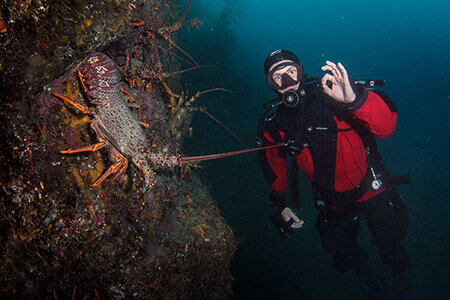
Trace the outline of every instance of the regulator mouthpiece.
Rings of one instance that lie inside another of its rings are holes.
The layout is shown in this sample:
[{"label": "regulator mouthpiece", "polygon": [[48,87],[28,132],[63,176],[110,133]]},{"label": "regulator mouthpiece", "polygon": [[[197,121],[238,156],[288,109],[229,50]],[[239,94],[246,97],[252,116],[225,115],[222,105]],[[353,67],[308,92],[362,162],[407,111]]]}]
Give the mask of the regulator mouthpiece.
[{"label": "regulator mouthpiece", "polygon": [[288,90],[290,91],[286,91],[282,96],[282,99],[284,104],[289,107],[295,107],[299,104],[300,100],[300,98],[297,92],[292,90]]}]

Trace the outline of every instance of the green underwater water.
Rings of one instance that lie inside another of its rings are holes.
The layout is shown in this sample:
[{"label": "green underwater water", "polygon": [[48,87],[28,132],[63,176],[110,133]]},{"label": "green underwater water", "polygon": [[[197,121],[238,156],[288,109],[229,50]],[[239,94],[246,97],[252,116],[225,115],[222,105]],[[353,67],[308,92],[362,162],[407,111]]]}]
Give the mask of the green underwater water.
[{"label": "green underwater water", "polygon": [[[261,104],[275,97],[265,83],[262,65],[266,56],[275,49],[284,48],[296,53],[310,76],[321,76],[320,66],[327,60],[343,62],[351,77],[385,79],[387,83],[383,90],[396,102],[399,111],[396,130],[392,136],[378,142],[385,162],[393,174],[410,174],[411,185],[398,187],[409,208],[409,231],[405,242],[413,262],[413,285],[416,299],[449,299],[450,293],[447,285],[449,278],[449,223],[448,219],[450,167],[448,150],[450,143],[448,116],[450,97],[448,68],[450,64],[449,17],[450,6],[448,1],[381,1],[366,3],[359,1],[256,1],[194,1],[188,16],[198,17],[204,24],[199,30],[180,32],[180,44],[203,65],[217,64],[213,71],[188,74],[188,81],[200,90],[217,86],[233,90],[232,94],[218,93],[206,95],[197,101],[244,140],[244,145],[239,144],[233,137],[200,112],[193,118],[194,135],[184,143],[184,153],[196,155],[223,152],[254,147],[257,121],[262,113]],[[333,270],[330,257],[323,255],[315,225],[315,212],[310,189],[306,179],[302,180],[301,193],[305,227],[283,242],[270,222],[267,208],[269,187],[259,170],[257,154],[251,153],[204,163],[205,167],[201,172],[228,223],[232,226],[241,242],[232,264],[235,299],[363,299],[352,272],[340,273]],[[370,256],[370,263],[390,287],[390,270],[380,261],[366,228],[361,226],[360,241]]]}]

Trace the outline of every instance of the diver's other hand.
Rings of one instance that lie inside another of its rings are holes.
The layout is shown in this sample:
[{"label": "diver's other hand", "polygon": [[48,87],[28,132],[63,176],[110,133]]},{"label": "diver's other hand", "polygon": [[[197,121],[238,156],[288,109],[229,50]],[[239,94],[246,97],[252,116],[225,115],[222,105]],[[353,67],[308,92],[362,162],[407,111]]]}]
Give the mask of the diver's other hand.
[{"label": "diver's other hand", "polygon": [[[331,74],[327,73],[322,77],[321,81],[323,92],[335,100],[339,102],[347,103],[351,103],[355,100],[356,96],[353,90],[346,70],[343,65],[339,62],[337,65],[330,61],[326,61],[326,65],[321,67],[322,70],[331,72]],[[329,82],[332,84],[330,88],[327,84]]]},{"label": "diver's other hand", "polygon": [[287,222],[291,220],[291,219],[295,222],[290,226],[293,228],[300,228],[303,226],[304,222],[304,221],[299,219],[297,215],[295,215],[291,208],[287,207],[283,209],[281,213],[281,216],[284,222]]}]

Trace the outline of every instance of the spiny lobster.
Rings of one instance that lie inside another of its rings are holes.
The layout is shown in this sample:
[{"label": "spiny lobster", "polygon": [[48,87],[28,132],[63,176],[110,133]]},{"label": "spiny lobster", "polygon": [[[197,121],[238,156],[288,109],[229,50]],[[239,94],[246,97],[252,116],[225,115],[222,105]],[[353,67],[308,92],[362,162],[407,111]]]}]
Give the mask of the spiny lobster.
[{"label": "spiny lobster", "polygon": [[120,80],[118,71],[113,61],[106,55],[102,53],[92,53],[85,58],[76,70],[82,86],[88,99],[95,107],[87,107],[56,93],[51,94],[69,103],[84,113],[94,115],[90,125],[95,132],[99,142],[95,144],[77,149],[68,149],[61,153],[74,153],[88,151],[96,151],[102,148],[106,148],[115,162],[99,179],[90,186],[97,186],[109,176],[114,174],[113,181],[127,169],[129,159],[143,172],[146,184],[151,187],[156,183],[152,165],[174,166],[180,164],[180,159],[175,156],[167,156],[149,151],[149,144],[143,131],[135,116],[126,104],[119,84]]},{"label": "spiny lobster", "polygon": [[143,131],[135,116],[126,104],[119,84],[120,80],[118,71],[113,61],[106,55],[102,53],[92,53],[86,57],[76,69],[79,80],[88,99],[96,107],[87,107],[80,104],[59,94],[53,92],[52,95],[67,102],[84,113],[92,115],[91,126],[98,138],[98,143],[80,148],[61,151],[63,153],[75,153],[89,151],[96,151],[106,147],[115,162],[101,177],[90,186],[97,186],[109,176],[114,174],[113,181],[127,169],[129,159],[143,172],[145,183],[151,188],[155,183],[155,174],[152,169],[152,165],[173,166],[191,162],[208,160],[254,151],[270,148],[284,146],[280,144],[218,154],[188,157],[169,156],[149,151],[149,144]]}]

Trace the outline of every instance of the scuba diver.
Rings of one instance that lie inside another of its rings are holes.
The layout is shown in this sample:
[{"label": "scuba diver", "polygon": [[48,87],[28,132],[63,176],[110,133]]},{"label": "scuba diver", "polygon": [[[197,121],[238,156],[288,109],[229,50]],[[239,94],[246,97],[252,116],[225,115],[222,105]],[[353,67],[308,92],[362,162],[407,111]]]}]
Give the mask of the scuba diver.
[{"label": "scuba diver", "polygon": [[[265,59],[264,68],[267,83],[279,97],[263,105],[267,110],[258,123],[258,146],[279,145],[272,148],[260,150],[260,168],[271,185],[270,200],[277,209],[271,219],[285,239],[292,233],[292,228],[301,228],[304,222],[293,212],[296,189],[298,195],[298,184],[294,178],[299,168],[311,182],[315,200],[315,206],[318,210],[316,227],[319,233],[324,253],[332,255],[334,268],[338,271],[354,270],[362,286],[366,299],[385,299],[387,294],[383,283],[368,266],[368,257],[358,243],[360,216],[365,217],[374,243],[383,262],[391,266],[394,284],[394,299],[411,299],[411,285],[409,277],[411,268],[410,258],[401,242],[405,236],[408,222],[407,207],[393,185],[409,183],[409,176],[391,176],[381,161],[381,156],[377,149],[375,137],[386,138],[392,134],[396,125],[397,106],[385,93],[372,88],[378,82],[350,80],[343,64],[327,61],[321,69],[327,73],[321,78],[308,79],[295,53],[285,50],[276,50]],[[293,198],[291,203],[287,202],[288,169],[287,155],[291,156],[291,185]]]}]

